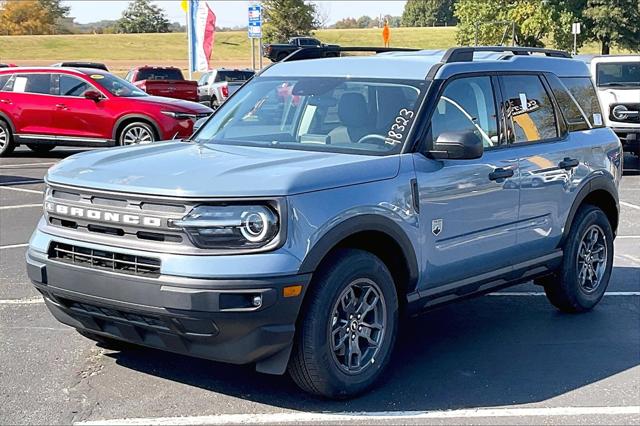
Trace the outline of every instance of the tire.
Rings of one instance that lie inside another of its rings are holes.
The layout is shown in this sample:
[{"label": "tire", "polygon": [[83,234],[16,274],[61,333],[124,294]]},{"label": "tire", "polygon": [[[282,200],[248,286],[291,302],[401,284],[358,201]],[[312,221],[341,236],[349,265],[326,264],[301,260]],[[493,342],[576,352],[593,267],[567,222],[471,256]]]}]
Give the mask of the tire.
[{"label": "tire", "polygon": [[210,108],[215,111],[216,110],[218,109],[220,105],[215,97],[213,97],[210,102]]},{"label": "tire", "polygon": [[97,343],[102,347],[113,350],[120,350],[135,347],[133,344],[115,339],[96,334],[89,331],[84,330],[76,329],[77,332],[84,337],[92,340]]},{"label": "tire", "polygon": [[4,121],[0,119],[0,157],[7,156],[11,154],[15,148],[15,144],[11,130],[10,126]]},{"label": "tire", "polygon": [[[588,311],[597,305],[604,295],[611,275],[613,260],[613,232],[607,216],[601,209],[592,205],[583,205],[578,211],[571,226],[564,248],[564,256],[561,269],[554,278],[546,279],[543,283],[546,295],[550,302],[561,311],[569,313],[576,313]],[[592,244],[593,236],[597,237]]]},{"label": "tire", "polygon": [[123,146],[153,143],[156,139],[155,131],[152,126],[144,122],[138,121],[134,121],[123,127],[118,136],[118,145]]},{"label": "tire", "polygon": [[[288,369],[289,374],[297,385],[306,392],[328,398],[345,399],[362,393],[372,386],[381,375],[389,361],[396,338],[398,318],[398,299],[393,279],[385,264],[373,254],[362,250],[342,249],[334,253],[315,274],[313,282],[307,293]],[[363,300],[353,297],[354,303],[347,303],[347,309],[339,302],[341,297],[345,300],[358,295],[368,294],[365,298],[373,308],[360,318],[364,309],[353,311]],[[361,352],[356,366],[356,357],[347,355],[354,346],[349,342],[357,342]],[[368,347],[367,338],[361,336],[361,332],[367,334],[370,339],[378,343],[377,347]],[[331,343],[331,336],[335,336],[337,343],[342,339],[344,346]],[[382,328],[371,328],[363,324],[376,325]],[[351,332],[358,336],[350,339]],[[347,358],[351,361],[347,367]],[[349,312],[353,313],[351,321]],[[332,330],[340,330],[334,334]]]},{"label": "tire", "polygon": [[51,151],[55,148],[55,145],[47,144],[27,144],[27,147],[34,152],[39,154],[43,154],[47,153]]}]

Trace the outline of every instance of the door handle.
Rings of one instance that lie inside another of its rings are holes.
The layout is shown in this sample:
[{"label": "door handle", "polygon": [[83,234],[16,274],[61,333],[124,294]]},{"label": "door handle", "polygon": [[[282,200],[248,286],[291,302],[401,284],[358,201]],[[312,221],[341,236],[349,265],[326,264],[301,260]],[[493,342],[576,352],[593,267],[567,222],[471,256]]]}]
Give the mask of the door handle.
[{"label": "door handle", "polygon": [[513,169],[509,168],[496,168],[494,171],[489,174],[489,179],[493,181],[499,181],[499,182],[514,175],[514,173]]},{"label": "door handle", "polygon": [[57,109],[61,109],[65,110],[68,109],[66,105],[61,103],[55,105]]},{"label": "door handle", "polygon": [[7,104],[11,104],[13,103],[9,100],[4,99],[0,99],[0,103]]},{"label": "door handle", "polygon": [[580,160],[567,157],[565,157],[558,165],[558,167],[567,171],[578,166],[579,165],[579,161]]}]

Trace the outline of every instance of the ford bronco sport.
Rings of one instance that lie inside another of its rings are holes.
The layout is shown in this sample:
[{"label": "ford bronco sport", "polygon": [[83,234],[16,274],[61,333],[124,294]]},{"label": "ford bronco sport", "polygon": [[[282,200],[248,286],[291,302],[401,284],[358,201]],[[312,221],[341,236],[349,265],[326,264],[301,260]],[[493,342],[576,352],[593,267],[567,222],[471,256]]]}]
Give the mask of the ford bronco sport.
[{"label": "ford bronco sport", "polygon": [[123,341],[228,363],[255,363],[257,371],[274,374],[288,372],[303,390],[330,398],[347,398],[367,390],[389,364],[400,318],[449,302],[531,280],[543,286],[550,302],[563,312],[584,312],[599,303],[609,283],[619,211],[617,186],[621,177],[621,144],[615,134],[604,126],[587,66],[559,51],[500,47],[387,53],[370,56],[325,58],[323,48],[303,50],[261,72],[226,101],[190,139],[77,154],[49,169],[43,217],[29,242],[27,272],[55,318],[106,345]]}]

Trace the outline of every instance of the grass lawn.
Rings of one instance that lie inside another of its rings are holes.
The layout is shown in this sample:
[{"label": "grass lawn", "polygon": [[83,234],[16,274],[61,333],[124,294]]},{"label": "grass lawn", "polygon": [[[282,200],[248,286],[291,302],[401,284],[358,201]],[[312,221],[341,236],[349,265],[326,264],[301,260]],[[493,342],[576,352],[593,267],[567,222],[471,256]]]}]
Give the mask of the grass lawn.
[{"label": "grass lawn", "polygon": [[[104,62],[117,72],[121,73],[135,65],[150,64],[175,65],[185,69],[187,65],[187,38],[185,33],[171,33],[169,34],[119,34],[85,35],[29,36],[0,36],[0,62],[16,62],[21,65],[43,65],[62,60],[88,60]],[[391,32],[391,46],[433,49],[455,46],[455,27],[441,28],[394,28]],[[214,66],[250,66],[250,42],[245,32],[217,32],[213,55]],[[318,30],[315,35],[325,43],[347,46],[382,46],[381,29],[361,29],[339,30]],[[598,53],[598,46],[593,43],[582,48],[580,53]]]}]

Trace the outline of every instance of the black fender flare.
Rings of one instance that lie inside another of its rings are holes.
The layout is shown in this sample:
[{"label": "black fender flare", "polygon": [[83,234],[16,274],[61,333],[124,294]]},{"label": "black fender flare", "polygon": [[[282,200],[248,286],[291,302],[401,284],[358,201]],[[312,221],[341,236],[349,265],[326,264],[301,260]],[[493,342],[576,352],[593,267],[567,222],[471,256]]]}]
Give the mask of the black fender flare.
[{"label": "black fender flare", "polygon": [[15,127],[12,121],[5,113],[1,112],[0,113],[0,119],[4,121],[9,125],[11,132],[15,139]]},{"label": "black fender flare", "polygon": [[[558,247],[562,247],[567,238],[576,213],[578,209],[586,198],[595,191],[600,190],[606,191],[615,201],[618,219],[620,213],[619,198],[617,189],[613,179],[610,175],[599,174],[588,179],[583,185],[576,196],[567,217],[562,237]],[[618,223],[613,224],[614,235],[617,229]]]},{"label": "black fender flare", "polygon": [[409,281],[407,284],[408,293],[414,291],[417,285],[419,273],[417,256],[409,238],[399,225],[392,220],[383,216],[375,214],[365,214],[352,217],[338,224],[325,233],[316,243],[306,255],[299,269],[300,274],[313,273],[327,254],[341,242],[351,236],[361,232],[371,231],[384,233],[395,241],[400,247],[407,264],[409,275]]},{"label": "black fender flare", "polygon": [[118,130],[123,122],[129,120],[134,119],[138,119],[147,122],[151,124],[160,140],[164,139],[160,127],[156,121],[150,117],[146,115],[140,114],[126,114],[118,119],[115,123],[113,127],[112,134],[112,138],[117,144]]}]

